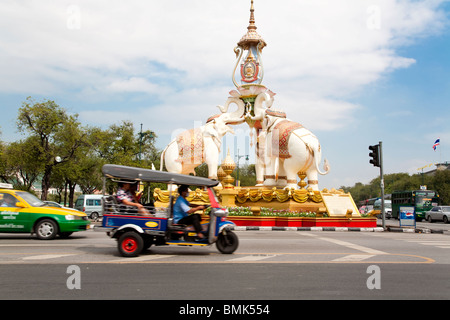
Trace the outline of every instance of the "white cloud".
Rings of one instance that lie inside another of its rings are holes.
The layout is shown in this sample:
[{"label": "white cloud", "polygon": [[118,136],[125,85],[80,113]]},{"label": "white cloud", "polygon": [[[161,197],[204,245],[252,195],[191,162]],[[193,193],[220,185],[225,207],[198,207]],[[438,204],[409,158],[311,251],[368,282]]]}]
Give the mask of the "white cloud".
[{"label": "white cloud", "polygon": [[[19,1],[5,0],[0,3],[0,27],[3,31],[0,35],[0,91],[52,97],[58,95],[77,100],[105,102],[110,105],[108,112],[96,111],[89,103],[89,109],[74,110],[83,119],[95,119],[94,123],[131,119],[138,122],[144,119],[158,119],[155,130],[166,132],[200,121],[217,112],[216,105],[223,104],[232,88],[231,74],[235,61],[233,48],[244,33],[248,24],[250,1],[210,1],[206,0],[128,1]],[[289,117],[314,130],[335,130],[353,124],[355,113],[362,107],[347,101],[350,97],[387,74],[401,68],[406,68],[415,63],[414,57],[401,57],[396,50],[420,38],[438,33],[443,27],[446,17],[438,8],[444,0],[313,0],[276,2],[265,0],[257,0],[255,4],[255,14],[258,31],[268,44],[263,53],[266,86],[277,93],[275,106],[287,111]],[[142,101],[130,111],[130,107],[114,99],[122,94],[147,94],[149,102]]]},{"label": "white cloud", "polygon": [[162,86],[158,84],[151,82],[147,79],[139,77],[132,77],[128,79],[119,79],[112,82],[107,86],[107,90],[111,90],[111,91],[120,93],[121,92],[140,92],[149,94],[166,95],[170,94],[172,92],[171,88]]},{"label": "white cloud", "polygon": [[291,120],[299,122],[309,129],[311,130],[330,131],[338,130],[346,126],[353,124],[355,120],[354,115],[355,111],[362,108],[358,105],[335,99],[329,99],[318,96],[308,96],[292,91],[276,100],[274,104],[273,108],[285,111]]}]

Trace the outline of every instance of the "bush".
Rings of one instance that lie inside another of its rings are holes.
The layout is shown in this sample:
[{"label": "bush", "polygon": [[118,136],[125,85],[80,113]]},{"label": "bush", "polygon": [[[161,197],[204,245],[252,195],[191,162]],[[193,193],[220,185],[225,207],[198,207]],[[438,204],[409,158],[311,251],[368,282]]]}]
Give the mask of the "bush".
[{"label": "bush", "polygon": [[[316,217],[316,212],[304,211],[296,211],[282,210],[284,209],[279,210],[270,208],[261,207],[261,212],[260,216],[271,217]],[[229,216],[253,216],[253,212],[251,211],[249,207],[228,207]]]}]

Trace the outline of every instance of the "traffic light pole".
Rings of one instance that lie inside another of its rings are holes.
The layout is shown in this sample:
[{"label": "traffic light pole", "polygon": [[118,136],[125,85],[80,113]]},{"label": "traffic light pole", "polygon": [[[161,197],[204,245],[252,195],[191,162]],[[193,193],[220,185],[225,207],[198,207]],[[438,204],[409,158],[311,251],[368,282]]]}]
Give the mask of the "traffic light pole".
[{"label": "traffic light pole", "polygon": [[380,140],[379,145],[379,155],[380,173],[380,177],[381,197],[381,204],[382,222],[382,226],[384,230],[385,228],[385,213],[384,194],[384,185],[383,166],[382,146],[382,142]]},{"label": "traffic light pole", "polygon": [[383,166],[382,147],[382,143],[380,140],[379,144],[369,146],[369,150],[372,151],[368,154],[371,158],[372,159],[368,162],[370,163],[374,166],[380,168],[380,178],[381,198],[381,205],[382,225],[384,230],[385,228],[385,217],[384,190],[384,185]]}]

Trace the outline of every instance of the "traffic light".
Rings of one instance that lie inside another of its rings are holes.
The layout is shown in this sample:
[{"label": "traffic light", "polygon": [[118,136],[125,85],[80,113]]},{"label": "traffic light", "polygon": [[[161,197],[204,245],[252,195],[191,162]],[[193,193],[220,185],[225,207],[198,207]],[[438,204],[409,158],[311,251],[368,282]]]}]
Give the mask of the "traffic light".
[{"label": "traffic light", "polygon": [[369,150],[372,151],[368,154],[371,158],[372,159],[368,162],[370,163],[374,166],[376,167],[380,167],[380,163],[379,148],[380,147],[377,143],[377,145],[369,146]]}]

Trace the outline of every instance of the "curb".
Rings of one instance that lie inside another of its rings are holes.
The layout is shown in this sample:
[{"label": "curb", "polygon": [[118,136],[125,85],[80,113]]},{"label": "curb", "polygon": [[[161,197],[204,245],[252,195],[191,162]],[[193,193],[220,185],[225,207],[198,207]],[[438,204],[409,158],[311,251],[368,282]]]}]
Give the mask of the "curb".
[{"label": "curb", "polygon": [[391,227],[387,227],[387,231],[394,232],[413,233],[424,233],[428,234],[431,233],[442,234],[446,234],[448,231],[441,229],[418,228],[411,228]]},{"label": "curb", "polygon": [[382,227],[370,228],[359,228],[353,227],[355,228],[343,227],[269,227],[247,226],[234,226],[229,228],[230,230],[239,231],[338,231],[345,232],[349,231],[364,232],[380,232],[384,231]]},{"label": "curb", "polygon": [[228,229],[236,231],[330,231],[347,232],[351,231],[362,232],[391,232],[414,233],[423,233],[427,234],[431,233],[440,234],[450,234],[450,231],[440,229],[418,228],[411,228],[397,227],[387,226],[384,230],[381,226],[373,228],[342,227],[278,227],[256,226],[232,226]]}]

